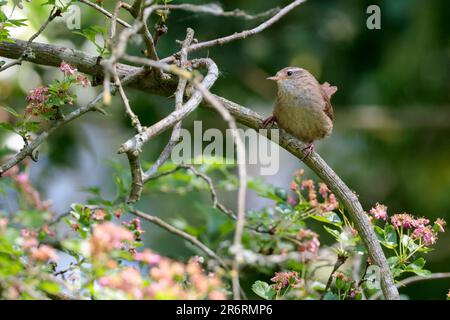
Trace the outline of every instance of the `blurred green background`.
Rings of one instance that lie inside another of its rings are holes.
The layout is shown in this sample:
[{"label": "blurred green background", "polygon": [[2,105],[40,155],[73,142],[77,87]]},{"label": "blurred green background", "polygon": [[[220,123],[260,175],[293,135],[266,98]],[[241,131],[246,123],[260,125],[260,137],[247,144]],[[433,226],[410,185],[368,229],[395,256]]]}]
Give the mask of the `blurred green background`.
[{"label": "blurred green background", "polygon": [[[333,99],[336,116],[334,133],[331,137],[316,144],[317,150],[351,188],[356,190],[364,207],[368,209],[377,202],[387,204],[390,214],[406,211],[414,215],[450,219],[450,2],[445,0],[348,1],[309,0],[266,31],[244,40],[196,53],[195,57],[209,55],[219,66],[222,74],[211,91],[266,115],[270,114],[276,91],[275,85],[264,79],[285,66],[293,65],[307,68],[322,82],[327,81],[339,88]],[[93,185],[102,186],[107,194],[113,190],[110,166],[105,165],[106,159],[124,159],[116,154],[117,147],[132,134],[128,120],[123,114],[119,98],[115,99],[107,117],[91,114],[55,133],[41,149],[41,160],[32,166],[32,177],[44,196],[53,200],[55,210],[63,211],[74,201],[81,202],[86,196],[80,188]],[[211,39],[258,25],[261,20],[245,21],[180,11],[171,13],[167,22],[169,33],[160,40],[158,50],[161,58],[179,49],[175,41],[184,38],[186,26],[193,28],[199,41]],[[37,85],[49,83],[57,74],[56,69],[27,64],[0,73],[0,105],[24,110],[26,92]],[[193,194],[184,196],[156,194],[148,194],[141,202],[142,208],[166,218],[181,217],[195,221],[200,211],[196,201],[209,201],[208,195]],[[129,90],[129,96],[134,109],[145,125],[153,124],[173,109],[173,100]],[[64,20],[55,22],[37,41],[73,47],[95,54],[94,47],[65,27]],[[191,251],[178,239],[154,227],[146,225],[146,238],[153,249],[175,257],[188,256]],[[401,291],[413,299],[442,299],[450,287],[450,280],[421,281]],[[444,233],[427,260],[427,267],[434,272],[450,271],[450,234]],[[286,4],[290,1],[235,0],[219,2],[227,10],[239,8],[253,14]],[[268,182],[286,188],[295,169],[305,166],[284,151],[280,174],[263,178]],[[49,7],[40,7],[41,1],[33,0],[21,13],[30,17],[33,29],[25,28],[17,36],[26,40],[46,18]],[[198,110],[184,122],[184,127],[191,128],[193,119],[204,120],[203,127],[225,128],[223,121],[210,111]],[[82,29],[95,24],[107,26],[105,19],[99,14],[80,3]],[[372,3],[381,7],[381,30],[366,29],[366,9]],[[147,145],[145,160],[154,161],[170,135],[165,133]],[[80,92],[79,103],[85,103],[98,92],[98,88]],[[231,208],[235,205],[235,197],[228,191],[220,194]],[[2,130],[0,137],[4,144],[14,145],[14,138]],[[253,194],[249,194],[249,208],[264,205]],[[129,53],[138,54],[143,46],[136,41],[129,46]],[[0,113],[0,120],[8,121],[7,113]],[[105,7],[110,9],[113,3],[106,3]],[[121,18],[131,20],[124,13]],[[194,4],[207,1],[189,1]]]}]

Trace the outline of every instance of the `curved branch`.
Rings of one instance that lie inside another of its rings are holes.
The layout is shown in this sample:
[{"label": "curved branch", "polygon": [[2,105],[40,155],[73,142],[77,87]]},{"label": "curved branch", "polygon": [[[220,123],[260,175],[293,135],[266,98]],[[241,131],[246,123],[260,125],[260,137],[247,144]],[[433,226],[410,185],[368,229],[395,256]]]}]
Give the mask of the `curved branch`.
[{"label": "curved branch", "polygon": [[[413,276],[405,279],[397,283],[395,287],[400,288],[410,284],[413,283],[426,280],[430,280],[441,279],[450,278],[450,272],[445,272],[441,273],[435,273],[425,276]],[[378,293],[376,294],[369,299],[371,300],[376,300],[380,298],[382,293]]]}]

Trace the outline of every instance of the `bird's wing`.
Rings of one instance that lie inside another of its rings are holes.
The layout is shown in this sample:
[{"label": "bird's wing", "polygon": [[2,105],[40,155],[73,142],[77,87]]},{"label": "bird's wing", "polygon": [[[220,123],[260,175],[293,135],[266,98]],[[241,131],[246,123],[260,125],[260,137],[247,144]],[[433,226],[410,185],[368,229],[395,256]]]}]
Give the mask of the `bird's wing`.
[{"label": "bird's wing", "polygon": [[326,103],[325,104],[324,111],[327,116],[333,121],[334,120],[334,116],[333,109],[331,103],[331,98],[333,94],[337,91],[337,87],[336,86],[332,86],[327,82],[324,83],[320,85],[320,90],[323,97]]}]

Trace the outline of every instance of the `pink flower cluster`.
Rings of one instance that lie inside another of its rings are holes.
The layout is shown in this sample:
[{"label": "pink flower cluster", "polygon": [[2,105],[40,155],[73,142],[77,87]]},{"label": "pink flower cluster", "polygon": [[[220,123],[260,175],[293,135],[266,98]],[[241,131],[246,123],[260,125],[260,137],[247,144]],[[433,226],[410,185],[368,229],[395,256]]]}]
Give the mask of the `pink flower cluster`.
[{"label": "pink flower cluster", "polygon": [[104,222],[94,227],[91,239],[90,238],[91,252],[92,256],[97,257],[101,256],[113,250],[118,249],[122,249],[126,242],[132,242],[134,239],[133,234],[128,230],[122,227],[118,226],[111,222]]},{"label": "pink flower cluster", "polygon": [[275,283],[273,285],[272,283],[272,288],[278,291],[287,287],[290,285],[294,287],[298,285],[300,281],[298,274],[296,271],[289,271],[287,272],[276,272],[274,276],[270,280]]},{"label": "pink flower cluster", "polygon": [[387,220],[387,207],[384,205],[377,203],[375,207],[370,209],[370,214],[376,219],[383,220]]},{"label": "pink flower cluster", "polygon": [[76,71],[77,73],[77,69],[72,66],[66,62],[64,61],[62,61],[60,67],[61,72],[62,72],[67,76],[69,76],[75,74]]},{"label": "pink flower cluster", "polygon": [[426,218],[416,218],[410,214],[404,213],[396,214],[391,217],[391,224],[397,228],[401,228],[408,229],[412,230],[412,238],[421,240],[427,246],[435,244],[438,238],[438,232],[444,232],[444,228],[446,223],[444,219],[438,219],[434,222],[434,226],[429,225],[430,220]]},{"label": "pink flower cluster", "polygon": [[39,114],[48,112],[50,110],[46,103],[49,97],[50,97],[48,93],[48,88],[46,87],[38,87],[29,91],[29,93],[26,98],[26,100],[28,104],[25,111],[28,114],[39,115]]},{"label": "pink flower cluster", "polygon": [[300,229],[300,230],[296,237],[301,243],[297,249],[301,252],[307,252],[311,253],[315,255],[319,252],[320,243],[318,239],[319,235],[316,233],[308,229]]},{"label": "pink flower cluster", "polygon": [[22,247],[29,254],[29,258],[34,261],[46,262],[48,261],[57,262],[58,258],[56,250],[51,247],[47,245],[39,245],[36,234],[35,232],[32,232],[27,229],[22,229],[21,234],[23,238]]},{"label": "pink flower cluster", "polygon": [[8,219],[6,218],[0,218],[0,233],[2,233],[6,232],[6,230],[8,223]]},{"label": "pink flower cluster", "polygon": [[[51,107],[47,103],[50,97],[50,95],[48,87],[43,87],[42,86],[30,90],[26,98],[28,104],[25,111],[27,114],[31,114],[36,116],[40,114],[47,113],[51,111]],[[64,61],[62,61],[59,70],[67,77],[74,76],[77,72],[77,69],[72,66]],[[71,78],[74,83],[81,85],[85,87],[90,85],[88,78],[80,74],[77,74],[74,80]]]},{"label": "pink flower cluster", "polygon": [[150,268],[148,274],[150,283],[146,282],[144,276],[135,268],[128,267],[115,274],[109,276],[105,276],[99,279],[99,284],[104,287],[122,291],[136,299],[211,299],[222,300],[227,298],[223,290],[223,285],[219,277],[213,274],[205,274],[201,267],[199,258],[193,258],[186,264],[171,260],[154,253],[150,249],[146,249],[141,253],[138,252],[134,254],[135,260],[148,264]]},{"label": "pink flower cluster", "polygon": [[[324,183],[319,183],[319,193],[322,199],[322,202],[319,201],[314,181],[310,179],[303,180],[304,170],[300,169],[295,173],[295,177],[290,185],[290,189],[298,194],[300,198],[304,198],[300,191],[308,190],[308,194],[305,200],[309,202],[310,206],[314,207],[321,213],[327,213],[332,211],[338,208],[339,204],[335,196]],[[296,203],[295,199],[289,196],[288,199],[288,203],[294,206]]]},{"label": "pink flower cluster", "polygon": [[328,188],[324,183],[319,183],[319,193],[321,196],[323,201],[321,203],[318,199],[316,188],[314,181],[310,179],[302,180],[300,186],[300,190],[307,190],[308,194],[307,199],[310,205],[315,208],[322,213],[327,213],[332,211],[338,208],[339,204],[335,196]]},{"label": "pink flower cluster", "polygon": [[18,166],[14,166],[3,174],[3,176],[11,178],[16,184],[19,190],[23,195],[26,201],[35,208],[40,211],[46,211],[51,207],[51,202],[47,200],[48,201],[42,201],[39,193],[33,186],[30,181],[29,176],[27,172],[20,172]]},{"label": "pink flower cluster", "polygon": [[121,223],[129,230],[133,233],[136,241],[141,241],[141,235],[145,232],[141,227],[141,220],[138,218],[134,218],[133,220],[126,222]]}]

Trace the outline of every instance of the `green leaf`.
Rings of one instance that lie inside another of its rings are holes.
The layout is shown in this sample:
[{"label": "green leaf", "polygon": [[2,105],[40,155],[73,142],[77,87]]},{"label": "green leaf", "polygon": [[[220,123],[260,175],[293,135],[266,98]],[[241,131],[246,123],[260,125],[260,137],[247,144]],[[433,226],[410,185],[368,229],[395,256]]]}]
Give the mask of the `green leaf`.
[{"label": "green leaf", "polygon": [[407,266],[406,268],[412,270],[418,270],[422,269],[425,265],[426,262],[424,258],[422,257],[420,258],[419,258]]},{"label": "green leaf", "polygon": [[274,289],[267,283],[262,281],[256,281],[252,286],[252,291],[260,297],[267,300],[272,300],[276,293]]},{"label": "green leaf", "polygon": [[397,238],[397,232],[395,229],[392,225],[386,225],[385,229],[384,230],[384,239],[383,244],[387,247],[391,249],[395,248],[398,244],[397,243],[398,239]]},{"label": "green leaf", "polygon": [[14,116],[14,117],[18,118],[22,118],[22,115],[18,113],[12,108],[4,106],[2,106],[3,109]]},{"label": "green leaf", "polygon": [[11,123],[5,122],[4,123],[0,123],[0,128],[4,128],[2,129],[10,131],[16,133],[17,133],[17,132],[15,128]]},{"label": "green leaf", "polygon": [[317,281],[315,281],[311,283],[311,288],[316,291],[320,291],[323,292],[325,290],[326,286],[325,284]]},{"label": "green leaf", "polygon": [[332,229],[326,226],[323,226],[326,231],[332,235],[338,240],[340,239],[340,232],[338,230]]},{"label": "green leaf", "polygon": [[336,213],[332,212],[331,212],[324,215],[311,215],[310,217],[318,221],[334,225],[339,227],[342,225],[342,221],[339,216]]},{"label": "green leaf", "polygon": [[336,278],[335,284],[336,286],[336,288],[341,289],[343,289],[346,283],[345,282],[345,281],[339,278]]},{"label": "green leaf", "polygon": [[335,294],[331,292],[327,292],[324,296],[324,298],[322,299],[327,300],[339,300],[339,297]]},{"label": "green leaf", "polygon": [[60,287],[57,283],[49,281],[42,281],[39,285],[39,289],[43,291],[47,292],[51,294],[56,294],[60,292]]}]

